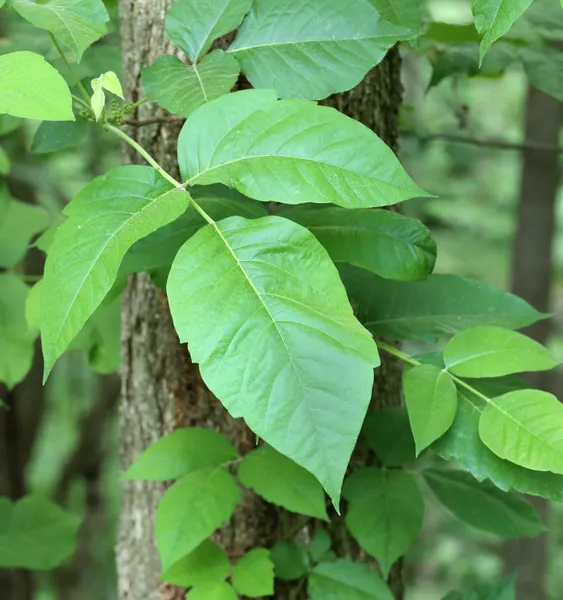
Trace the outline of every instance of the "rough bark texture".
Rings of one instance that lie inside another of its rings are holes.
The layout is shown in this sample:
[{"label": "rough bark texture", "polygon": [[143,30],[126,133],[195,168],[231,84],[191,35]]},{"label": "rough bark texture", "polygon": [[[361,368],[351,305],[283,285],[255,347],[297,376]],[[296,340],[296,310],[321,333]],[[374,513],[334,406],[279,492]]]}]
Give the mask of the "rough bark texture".
[{"label": "rough bark texture", "polygon": [[[550,312],[552,281],[552,255],[556,221],[556,198],[561,175],[558,154],[528,149],[523,155],[522,176],[518,209],[517,226],[513,249],[512,290],[542,312]],[[519,571],[516,600],[543,600],[547,599],[546,576],[548,562],[547,533],[535,538],[526,538],[509,542],[504,547],[505,568],[508,572]],[[554,146],[558,144],[560,128],[563,122],[563,104],[531,86],[528,91],[525,126],[526,141]],[[528,374],[527,378],[533,387],[555,393],[555,380],[552,372]],[[542,320],[526,329],[525,333],[542,343],[547,342],[553,325],[553,320]],[[538,498],[531,498],[543,520],[547,522],[549,515],[548,501]]]},{"label": "rough bark texture", "polygon": [[[124,298],[123,333],[124,366],[122,374],[121,433],[121,459],[124,470],[148,446],[175,427],[199,425],[220,431],[229,437],[243,454],[255,446],[255,437],[241,420],[233,420],[203,384],[196,365],[192,364],[185,348],[180,345],[172,325],[165,295],[153,286],[146,275],[131,277]],[[124,484],[122,514],[117,554],[120,600],[182,600],[186,591],[159,583],[160,566],[153,535],[155,508],[166,486],[156,483],[132,482]],[[174,52],[164,34],[164,17],[171,0],[120,0],[126,97],[132,100],[142,97],[140,69],[152,63],[158,55]],[[376,68],[357,89],[331,100],[330,104],[371,126],[392,146],[396,145],[398,108],[401,96],[399,54],[394,50],[384,64]],[[278,512],[249,492],[236,512],[231,524],[218,532],[215,538],[235,560],[253,546],[270,546],[282,534]],[[175,144],[179,127],[161,124],[130,129],[129,133],[143,145],[171,174],[176,172]],[[400,402],[400,371],[395,363],[387,362],[378,372],[374,394],[377,404],[394,404]],[[335,524],[334,534],[340,550],[347,555],[359,556],[358,548],[345,534],[342,524]],[[165,115],[156,105],[146,104],[139,108],[137,119],[146,120]],[[391,583],[398,600],[403,597],[400,563],[392,572]],[[280,589],[275,596],[280,600],[286,599],[287,589]],[[127,150],[127,162],[137,162],[139,158]]]}]

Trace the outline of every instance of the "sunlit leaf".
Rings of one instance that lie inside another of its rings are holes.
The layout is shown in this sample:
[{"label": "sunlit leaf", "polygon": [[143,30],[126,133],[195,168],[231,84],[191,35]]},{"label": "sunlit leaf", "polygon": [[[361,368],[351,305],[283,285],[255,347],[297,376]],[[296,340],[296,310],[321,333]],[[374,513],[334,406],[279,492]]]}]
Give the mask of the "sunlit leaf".
[{"label": "sunlit leaf", "polygon": [[186,596],[186,600],[237,600],[238,596],[232,587],[227,583],[221,582],[212,584],[199,586],[192,589]]},{"label": "sunlit leaf", "polygon": [[238,562],[233,570],[232,579],[232,583],[235,589],[240,595],[251,598],[255,598],[265,596],[271,596],[274,592],[274,566],[268,550],[261,548],[256,548],[244,555]]},{"label": "sunlit leaf", "polygon": [[187,588],[193,586],[201,586],[208,585],[220,582],[227,578],[231,570],[231,566],[229,558],[221,547],[209,540],[205,540],[194,550],[174,564],[171,568],[162,575],[161,579],[178,586]]}]

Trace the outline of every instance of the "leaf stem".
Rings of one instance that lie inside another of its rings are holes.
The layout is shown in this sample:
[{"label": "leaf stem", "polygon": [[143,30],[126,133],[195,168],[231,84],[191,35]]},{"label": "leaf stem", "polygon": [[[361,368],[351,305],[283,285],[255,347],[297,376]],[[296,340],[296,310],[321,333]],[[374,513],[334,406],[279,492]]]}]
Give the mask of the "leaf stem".
[{"label": "leaf stem", "polygon": [[89,107],[90,96],[81,81],[76,74],[74,70],[65,55],[55,36],[50,32],[48,32],[58,53],[64,63],[74,79],[75,79],[77,85],[84,97],[88,104],[86,105]]},{"label": "leaf stem", "polygon": [[[168,181],[173,184],[177,188],[184,188],[184,184],[178,181],[169,174],[160,165],[148,152],[133,139],[122,130],[108,123],[104,123],[103,128],[115,134],[127,143],[139,153],[156,170]],[[194,205],[205,218],[205,213],[194,203]],[[208,216],[206,220],[211,219]],[[213,222],[212,220],[208,222]]]},{"label": "leaf stem", "polygon": [[71,94],[72,99],[79,104],[85,108],[91,111],[91,108],[89,104],[88,104],[81,98],[73,94]]},{"label": "leaf stem", "polygon": [[[423,364],[414,358],[391,345],[381,341],[377,341],[377,346],[386,352],[398,358],[404,362],[416,366]],[[450,372],[446,369],[443,370],[460,386],[463,387],[487,403],[491,402],[490,398],[480,392],[465,381]]]}]

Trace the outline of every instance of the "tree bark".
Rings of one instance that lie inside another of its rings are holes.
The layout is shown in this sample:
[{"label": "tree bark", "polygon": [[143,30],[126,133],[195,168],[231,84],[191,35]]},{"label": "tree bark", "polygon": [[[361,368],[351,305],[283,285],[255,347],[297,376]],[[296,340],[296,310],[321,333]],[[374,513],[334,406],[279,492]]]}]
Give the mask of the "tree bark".
[{"label": "tree bark", "polygon": [[[559,157],[556,153],[528,150],[523,155],[522,176],[515,237],[513,247],[512,278],[512,291],[529,302],[537,309],[544,312],[550,312],[552,280],[552,256],[556,219],[556,200],[560,176]],[[535,538],[528,538],[507,542],[504,547],[505,569],[509,572],[518,571],[516,600],[547,600],[546,573],[548,563],[547,544],[547,533]],[[563,104],[531,86],[528,90],[525,123],[525,141],[557,146],[563,117]],[[528,382],[535,388],[553,392],[555,385],[553,372],[527,374]],[[527,328],[524,332],[542,343],[546,343],[551,333],[552,320],[543,320]],[[531,498],[542,519],[547,522],[549,515],[548,501],[540,498]]]},{"label": "tree bark", "polygon": [[[185,348],[179,344],[169,313],[166,296],[153,286],[147,275],[137,275],[130,279],[124,295],[123,330],[123,356],[121,418],[121,459],[124,470],[147,447],[175,427],[196,425],[217,430],[226,435],[243,455],[255,447],[255,437],[241,419],[233,419],[206,387]],[[159,582],[160,566],[153,535],[155,508],[165,488],[164,484],[148,482],[128,482],[124,485],[122,511],[117,557],[120,600],[182,600],[186,591]],[[134,101],[142,96],[140,70],[162,54],[175,52],[164,34],[164,17],[171,0],[120,0],[126,97]],[[400,59],[397,51],[392,51],[389,58],[371,72],[362,84],[350,92],[331,99],[329,103],[376,130],[390,146],[396,146],[398,113],[401,96]],[[234,561],[248,550],[257,546],[270,547],[281,535],[279,512],[247,491],[230,524],[219,531],[215,538]],[[176,141],[180,126],[161,123],[145,127],[131,128],[130,134],[138,141],[172,174],[176,174]],[[378,371],[374,388],[375,404],[400,404],[400,370],[395,362],[386,362]],[[359,550],[345,533],[342,523],[337,521],[332,532],[343,555],[359,556]],[[165,115],[163,110],[148,102],[139,107],[137,118],[142,121]],[[402,579],[400,563],[392,570],[391,583],[397,600],[402,600]],[[127,149],[126,160],[134,163],[138,158]],[[288,591],[280,589],[275,598],[284,600]]]}]

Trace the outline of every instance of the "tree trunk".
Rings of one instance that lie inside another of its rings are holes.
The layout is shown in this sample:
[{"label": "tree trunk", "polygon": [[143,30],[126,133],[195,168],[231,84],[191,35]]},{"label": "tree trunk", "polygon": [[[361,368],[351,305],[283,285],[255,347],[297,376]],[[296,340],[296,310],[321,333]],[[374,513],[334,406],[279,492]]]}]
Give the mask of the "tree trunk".
[{"label": "tree trunk", "polygon": [[[513,249],[512,280],[512,290],[540,311],[549,312],[552,286],[552,251],[556,220],[556,198],[560,179],[559,156],[555,153],[528,149],[523,156],[522,180],[518,208],[517,226]],[[504,547],[505,569],[509,572],[519,570],[516,600],[547,600],[546,573],[548,564],[547,545],[547,533],[535,538],[528,538],[507,542]],[[558,145],[560,127],[563,121],[563,104],[530,86],[528,92],[525,126],[526,141],[553,146]],[[526,329],[525,333],[542,343],[546,343],[551,333],[552,320],[542,320]],[[530,374],[526,377],[534,388],[553,391],[554,385],[553,373],[548,372]],[[533,502],[543,520],[547,521],[549,515],[548,502],[540,498],[532,498]]]},{"label": "tree trunk", "polygon": [[[205,386],[185,347],[180,345],[172,324],[165,295],[153,286],[146,274],[131,277],[124,296],[123,329],[123,355],[121,419],[121,459],[124,470],[147,447],[175,427],[197,425],[217,430],[226,435],[243,455],[255,447],[255,437],[241,419],[233,419]],[[149,482],[128,482],[124,485],[122,512],[117,555],[120,600],[181,600],[186,591],[158,582],[160,566],[153,535],[155,508],[165,488],[164,484]],[[164,17],[171,0],[120,0],[126,97],[133,101],[143,96],[139,71],[161,54],[175,52],[164,34]],[[371,126],[392,146],[396,145],[398,111],[401,95],[399,54],[394,50],[383,64],[374,69],[357,89],[330,100],[330,104]],[[214,537],[234,561],[252,547],[270,547],[281,534],[279,512],[248,491],[230,523]],[[179,127],[162,124],[133,128],[128,132],[138,141],[172,174],[177,174],[176,143]],[[395,362],[386,362],[377,373],[374,395],[376,404],[400,404],[400,371]],[[343,554],[358,556],[358,548],[345,534],[342,524],[335,523],[334,535]],[[154,105],[147,103],[138,108],[138,120],[164,116],[164,112]],[[402,600],[402,579],[400,564],[392,570],[391,579],[397,600]],[[127,162],[136,162],[139,158],[127,149]],[[280,590],[275,597],[283,600],[288,590]]]}]

